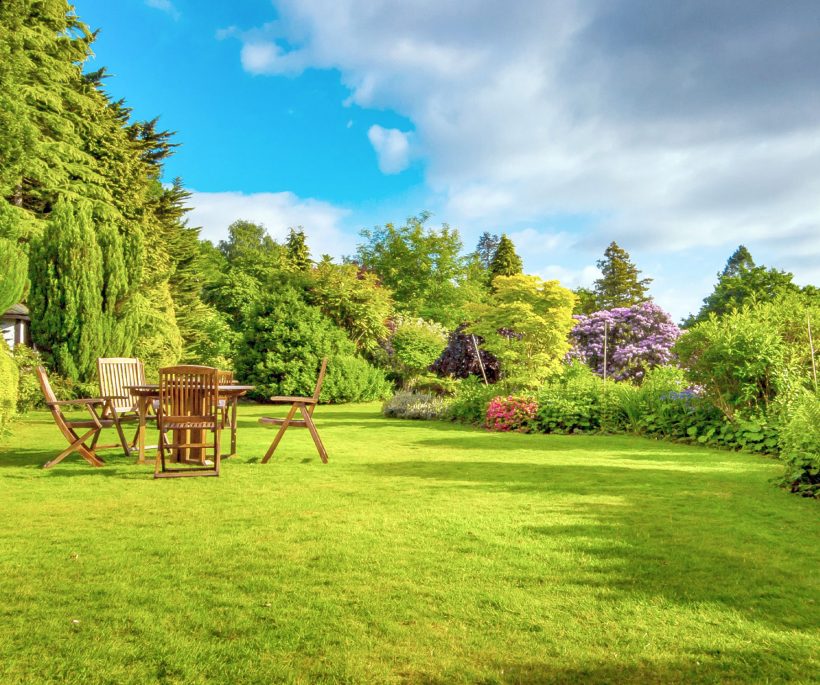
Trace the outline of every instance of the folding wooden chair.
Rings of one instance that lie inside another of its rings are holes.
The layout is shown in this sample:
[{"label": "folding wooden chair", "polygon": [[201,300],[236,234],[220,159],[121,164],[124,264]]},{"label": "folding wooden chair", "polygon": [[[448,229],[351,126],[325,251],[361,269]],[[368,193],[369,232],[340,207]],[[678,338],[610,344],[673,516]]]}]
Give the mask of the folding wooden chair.
[{"label": "folding wooden chair", "polygon": [[[313,412],[318,402],[327,366],[327,358],[323,358],[317,382],[312,397],[275,396],[270,398],[270,402],[274,404],[290,404],[291,406],[285,418],[265,417],[259,419],[260,424],[279,425],[280,428],[267,452],[263,458],[262,463],[268,462],[279,444],[286,430],[290,427],[300,427],[308,429],[323,463],[328,463],[328,456],[312,418]],[[293,419],[297,410],[301,413],[302,419]]]},{"label": "folding wooden chair", "polygon": [[[221,418],[218,403],[218,385],[217,368],[187,365],[162,368],[159,373],[159,403],[157,415],[157,424],[159,431],[159,446],[155,467],[154,478],[193,476],[218,476],[220,468],[220,442]],[[176,461],[201,464],[201,466],[171,469],[167,467],[166,453],[176,455]],[[207,465],[206,454],[207,449],[213,449],[213,465]],[[212,441],[206,440],[206,431],[212,435]],[[172,431],[172,440],[168,439],[168,431]]]},{"label": "folding wooden chair", "polygon": [[[36,370],[41,389],[56,424],[69,443],[68,447],[54,458],[45,464],[43,468],[51,468],[75,451],[92,466],[99,467],[104,465],[103,459],[96,454],[97,443],[102,428],[113,426],[113,421],[109,419],[103,419],[97,411],[97,407],[102,408],[106,401],[101,398],[95,398],[68,400],[57,400],[48,379],[47,373],[44,367],[38,366]],[[62,407],[85,407],[91,418],[80,420],[70,420],[63,414]],[[77,429],[88,429],[83,435],[78,434]],[[90,438],[91,442],[87,444]]]},{"label": "folding wooden chair", "polygon": [[[101,397],[107,400],[101,417],[113,419],[124,453],[128,456],[136,449],[139,427],[138,398],[131,393],[127,386],[145,385],[144,367],[141,361],[135,358],[99,358],[97,362]],[[138,424],[133,437],[129,442],[125,435],[123,424]]]}]

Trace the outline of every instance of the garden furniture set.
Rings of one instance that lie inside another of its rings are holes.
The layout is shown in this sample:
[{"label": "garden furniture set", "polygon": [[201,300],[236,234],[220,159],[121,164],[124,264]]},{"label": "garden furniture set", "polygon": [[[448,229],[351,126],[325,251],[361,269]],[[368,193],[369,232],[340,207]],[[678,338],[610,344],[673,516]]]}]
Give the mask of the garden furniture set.
[{"label": "garden furniture set", "polygon": [[[70,400],[57,400],[44,367],[37,367],[37,375],[48,407],[56,424],[70,444],[67,448],[43,466],[49,469],[75,451],[92,466],[104,466],[97,450],[121,447],[127,457],[137,452],[137,463],[145,464],[145,449],[157,449],[154,478],[219,475],[221,462],[221,431],[230,429],[230,457],[236,454],[237,415],[238,399],[255,388],[250,385],[240,385],[234,381],[232,372],[204,366],[180,365],[159,369],[159,384],[146,384],[143,363],[136,358],[102,358],[97,361],[101,397]],[[289,427],[307,427],[323,463],[327,463],[328,456],[313,420],[313,412],[318,402],[328,360],[323,358],[313,396],[277,396],[269,399],[272,404],[290,404],[290,409],[284,418],[262,417],[259,424],[281,427],[261,462],[267,464]],[[103,428],[115,428],[119,438],[119,444],[97,445]],[[149,421],[156,423],[159,434],[158,446],[145,446],[146,428]],[[87,409],[88,417],[77,419],[67,417],[63,410],[68,407]],[[134,436],[129,440],[125,431],[136,424]],[[294,418],[298,410],[302,419]]]}]

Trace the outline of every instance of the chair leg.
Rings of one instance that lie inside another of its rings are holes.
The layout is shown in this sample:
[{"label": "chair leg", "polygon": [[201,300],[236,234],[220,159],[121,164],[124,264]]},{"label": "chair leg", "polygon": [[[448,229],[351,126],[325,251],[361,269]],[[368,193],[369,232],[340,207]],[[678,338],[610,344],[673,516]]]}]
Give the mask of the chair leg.
[{"label": "chair leg", "polygon": [[285,419],[271,445],[263,458],[261,463],[267,463],[270,459],[281,440],[286,430],[293,418],[297,409],[297,405],[293,403]]},{"label": "chair leg", "polygon": [[159,477],[160,473],[164,473],[166,471],[165,452],[164,454],[165,446],[165,436],[162,430],[159,433],[157,451],[155,459],[155,469],[154,478]]},{"label": "chair leg", "polygon": [[128,442],[119,420],[115,418],[114,421],[114,425],[118,434],[120,442],[122,446],[125,456],[129,457],[131,453],[131,450],[128,444]]},{"label": "chair leg", "polygon": [[312,412],[308,411],[303,404],[299,405],[301,414],[310,433],[321,459],[323,463],[328,463],[328,456],[312,418]]},{"label": "chair leg", "polygon": [[[76,451],[84,459],[93,466],[98,467],[103,466],[103,462],[93,451],[93,446],[98,438],[100,430],[96,428],[92,428],[82,436],[77,436],[74,432],[75,440],[71,442],[69,446],[53,459],[43,465],[44,470],[51,468],[62,461],[67,456]],[[91,450],[84,445],[85,441],[93,435],[94,437]]]},{"label": "chair leg", "polygon": [[221,431],[217,428],[214,432],[214,469],[217,476],[219,476],[220,471],[221,459]]}]

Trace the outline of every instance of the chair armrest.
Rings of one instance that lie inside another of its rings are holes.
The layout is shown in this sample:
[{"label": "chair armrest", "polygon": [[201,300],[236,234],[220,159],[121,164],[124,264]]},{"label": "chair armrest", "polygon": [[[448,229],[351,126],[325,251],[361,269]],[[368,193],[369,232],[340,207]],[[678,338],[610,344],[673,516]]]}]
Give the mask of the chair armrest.
[{"label": "chair armrest", "polygon": [[87,398],[83,399],[65,400],[48,401],[45,403],[49,406],[83,406],[91,404],[105,404],[108,399],[98,398]]},{"label": "chair armrest", "polygon": [[291,404],[295,403],[312,404],[316,404],[316,401],[311,397],[280,396],[269,397],[269,402],[275,404]]},{"label": "chair armrest", "polygon": [[124,395],[105,395],[102,399],[109,400],[130,400],[132,396]]}]

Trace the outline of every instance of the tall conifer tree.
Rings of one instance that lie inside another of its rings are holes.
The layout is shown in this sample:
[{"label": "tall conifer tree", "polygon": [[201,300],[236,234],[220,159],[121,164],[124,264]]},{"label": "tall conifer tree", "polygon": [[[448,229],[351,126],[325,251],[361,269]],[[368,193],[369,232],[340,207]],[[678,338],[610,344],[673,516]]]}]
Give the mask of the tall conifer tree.
[{"label": "tall conifer tree", "polygon": [[295,271],[304,272],[309,270],[311,265],[310,254],[304,231],[301,226],[297,229],[289,228],[287,240],[285,245],[286,251],[286,260],[289,266]]},{"label": "tall conifer tree", "polygon": [[617,307],[628,307],[650,299],[648,292],[648,287],[652,280],[648,278],[640,278],[640,272],[632,262],[628,253],[613,241],[604,252],[604,259],[598,261],[597,265],[603,275],[595,281],[594,288],[598,309],[611,309]]},{"label": "tall conifer tree", "polygon": [[103,278],[102,255],[93,230],[90,203],[83,201],[76,203],[76,209],[70,202],[60,199],[56,204],[32,260],[32,288],[29,300],[32,311],[32,335],[34,341],[50,360],[57,371],[70,378],[86,381],[91,379],[96,372],[96,361],[103,348]]},{"label": "tall conifer tree", "polygon": [[504,233],[499,242],[489,267],[491,280],[499,276],[511,276],[523,273],[523,264],[521,259],[517,254],[513,243]]}]

